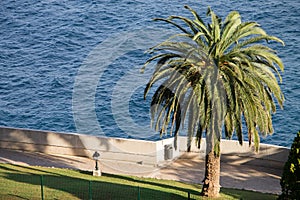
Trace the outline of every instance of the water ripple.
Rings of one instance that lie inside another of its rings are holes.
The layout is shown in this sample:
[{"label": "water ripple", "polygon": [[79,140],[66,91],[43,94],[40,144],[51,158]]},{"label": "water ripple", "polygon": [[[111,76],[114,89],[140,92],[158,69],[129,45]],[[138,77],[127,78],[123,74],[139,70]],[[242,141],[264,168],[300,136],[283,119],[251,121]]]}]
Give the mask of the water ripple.
[{"label": "water ripple", "polygon": [[[151,19],[157,17],[166,17],[170,15],[179,15],[190,16],[183,8],[183,3],[177,0],[153,1],[138,0],[132,1],[127,0],[119,1],[104,0],[100,1],[60,1],[42,0],[38,1],[28,0],[21,1],[4,0],[0,2],[0,95],[0,126],[4,126],[70,132],[76,132],[72,112],[72,92],[76,75],[83,61],[98,44],[115,33],[144,28],[149,26],[170,27],[160,23],[151,22]],[[278,36],[285,41],[286,47],[276,46],[286,67],[282,86],[286,99],[284,110],[280,110],[273,116],[275,133],[272,137],[265,137],[262,141],[274,144],[289,146],[295,133],[299,130],[300,96],[299,68],[300,58],[299,8],[300,2],[289,0],[267,0],[263,2],[251,1],[231,1],[230,0],[197,2],[189,0],[184,2],[199,10],[202,15],[206,13],[206,8],[209,4],[216,12],[224,16],[232,9],[239,10],[245,20],[257,20],[269,34]],[[134,65],[141,65],[147,58],[140,52],[130,52],[110,65],[105,72],[97,88],[95,103],[97,116],[106,135],[116,137],[132,137],[118,128],[111,110],[111,95],[116,82]],[[142,99],[143,88],[133,91],[129,104],[131,117],[136,122],[146,127],[149,123],[149,99],[145,103]],[[152,136],[148,139],[158,139],[160,136]]]}]

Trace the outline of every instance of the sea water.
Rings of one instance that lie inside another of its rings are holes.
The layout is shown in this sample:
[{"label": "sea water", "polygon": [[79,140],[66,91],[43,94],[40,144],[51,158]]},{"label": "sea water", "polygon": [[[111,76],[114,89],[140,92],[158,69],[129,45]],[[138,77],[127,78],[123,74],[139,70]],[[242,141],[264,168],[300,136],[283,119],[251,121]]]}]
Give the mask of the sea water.
[{"label": "sea water", "polygon": [[[281,87],[286,99],[283,110],[279,109],[273,117],[274,135],[261,138],[262,142],[290,147],[296,133],[299,129],[300,105],[300,84],[299,80],[300,44],[300,2],[291,0],[237,1],[228,0],[214,1],[189,1],[167,0],[163,1],[129,0],[114,1],[110,0],[74,0],[70,1],[50,0],[1,0],[0,6],[0,126],[56,131],[61,132],[78,132],[87,134],[155,140],[160,139],[159,135],[150,128],[149,106],[151,98],[143,99],[144,84],[148,77],[141,75],[139,69],[149,56],[143,52],[165,35],[172,33],[175,29],[163,23],[151,21],[156,17],[167,17],[171,15],[180,15],[192,17],[188,11],[183,8],[184,4],[191,5],[203,18],[209,5],[216,13],[224,18],[232,9],[240,12],[243,20],[257,21],[269,34],[281,38],[285,43],[284,47],[279,44],[269,44],[277,50],[285,65]],[[134,45],[134,38],[138,38],[142,42]],[[181,130],[181,134],[185,135],[185,130]],[[96,58],[97,63],[90,60]],[[88,73],[85,71],[90,66]]]}]

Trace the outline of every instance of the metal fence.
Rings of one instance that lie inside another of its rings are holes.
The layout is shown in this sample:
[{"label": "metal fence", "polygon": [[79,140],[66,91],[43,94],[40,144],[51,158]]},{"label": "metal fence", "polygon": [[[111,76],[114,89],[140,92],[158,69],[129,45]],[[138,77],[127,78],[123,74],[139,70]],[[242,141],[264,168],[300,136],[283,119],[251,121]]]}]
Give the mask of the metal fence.
[{"label": "metal fence", "polygon": [[[174,200],[189,199],[199,199],[199,195],[192,194],[184,189],[176,191],[168,192],[168,188],[164,191],[157,189],[153,189],[141,186],[136,186],[114,183],[101,181],[89,180],[64,176],[42,175],[30,174],[9,173],[7,180],[11,181],[11,184],[3,185],[0,184],[0,189],[4,192],[1,192],[0,199],[43,199],[77,199],[98,200],[123,199],[150,200],[161,199],[166,200],[170,199]],[[5,189],[10,192],[5,193]]]}]

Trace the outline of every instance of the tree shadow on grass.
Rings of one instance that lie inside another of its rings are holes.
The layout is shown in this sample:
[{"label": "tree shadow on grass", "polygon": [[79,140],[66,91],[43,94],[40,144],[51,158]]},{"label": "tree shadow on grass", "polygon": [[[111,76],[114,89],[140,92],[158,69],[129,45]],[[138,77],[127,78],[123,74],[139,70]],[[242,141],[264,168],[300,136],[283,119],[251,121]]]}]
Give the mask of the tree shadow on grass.
[{"label": "tree shadow on grass", "polygon": [[80,174],[87,175],[93,175],[93,172],[91,171],[87,171],[82,170],[78,171]]},{"label": "tree shadow on grass", "polygon": [[[201,189],[199,185],[195,185],[195,189],[191,188],[185,188],[178,185],[172,185],[171,181],[156,183],[154,179],[142,179],[128,176],[105,174],[101,177],[88,177],[93,173],[88,171],[77,171],[80,173],[87,176],[83,178],[70,177],[75,174],[66,172],[69,175],[65,175],[58,173],[53,173],[46,170],[38,169],[25,166],[23,170],[21,166],[14,166],[10,168],[9,166],[0,166],[0,197],[4,195],[8,199],[41,199],[41,184],[43,184],[44,199],[101,199],[105,200],[114,199],[138,199],[139,196],[141,200],[149,199],[173,199],[178,200],[183,199],[187,199],[189,193],[192,199],[207,199],[200,197],[199,193]],[[242,190],[237,190],[222,188],[221,190],[222,194],[231,199],[275,199],[274,196],[269,197],[263,194]],[[219,200],[224,198],[223,195]],[[32,172],[36,169],[36,173]]]},{"label": "tree shadow on grass", "polygon": [[[24,166],[11,164],[5,166],[5,164],[0,164],[0,172],[1,174],[1,170],[13,172],[19,173],[34,174],[32,175],[43,174],[51,174],[57,176],[61,176],[61,174],[53,172],[47,171],[48,170],[43,170],[40,168],[32,167],[28,166]],[[22,169],[22,172],[19,171],[18,168]],[[8,166],[14,166],[12,167],[6,167]]]},{"label": "tree shadow on grass", "polygon": [[[6,187],[2,190],[1,195],[6,195],[6,197],[13,197],[27,199],[41,199],[41,184],[43,184],[44,199],[90,199],[92,196],[92,199],[138,199],[138,195],[142,199],[187,199],[187,194],[186,190],[178,190],[178,195],[177,193],[162,191],[158,189],[152,189],[145,187],[140,187],[115,183],[110,183],[99,180],[90,181],[85,179],[75,178],[67,176],[58,176],[50,173],[48,174],[40,175],[29,173],[26,174],[17,172],[12,170],[8,170],[5,172],[1,172],[1,177],[0,178],[3,185],[0,187]],[[108,175],[109,177],[120,178],[125,178],[121,176],[114,176]],[[163,183],[160,187],[167,187]],[[151,182],[147,184],[152,184]]]},{"label": "tree shadow on grass", "polygon": [[9,195],[2,195],[0,196],[0,200],[32,200],[28,198],[23,198],[22,196],[11,194],[7,194]]},{"label": "tree shadow on grass", "polygon": [[[173,190],[193,193],[198,193],[196,191],[189,189],[184,188],[171,185],[168,182],[164,183],[162,182],[158,183],[157,180],[159,179],[150,179],[152,178],[146,179],[141,179],[137,177],[124,176],[122,175],[108,174],[104,173],[105,176],[113,178],[121,179],[138,183],[149,185],[156,186],[164,188],[172,189]],[[199,187],[196,187],[195,185],[195,189],[197,189],[200,193],[201,188],[199,184]]]},{"label": "tree shadow on grass", "polygon": [[[172,181],[160,182],[154,182],[157,180],[151,179],[143,179],[136,177],[108,174],[104,173],[102,177],[92,177],[92,172],[88,171],[80,171],[69,173],[69,171],[65,171],[56,173],[49,171],[33,167],[14,165],[0,165],[0,200],[4,198],[5,199],[41,199],[41,183],[43,183],[44,199],[115,199],[139,199],[173,199],[171,200],[187,199],[189,193],[191,197],[190,199],[207,199],[201,197],[199,194],[201,189],[199,185],[194,185],[195,188],[185,188],[178,185],[172,185]],[[232,199],[276,199],[276,196],[267,194],[259,193],[243,190],[230,189],[226,188],[221,188],[222,195],[219,199],[227,198]],[[82,174],[83,177],[78,177],[78,173]]]},{"label": "tree shadow on grass", "polygon": [[229,196],[230,196],[235,199],[255,200],[259,199],[270,200],[276,200],[277,198],[277,196],[273,194],[270,194],[260,193],[252,191],[236,189],[226,188],[221,188],[221,192],[226,195]]}]

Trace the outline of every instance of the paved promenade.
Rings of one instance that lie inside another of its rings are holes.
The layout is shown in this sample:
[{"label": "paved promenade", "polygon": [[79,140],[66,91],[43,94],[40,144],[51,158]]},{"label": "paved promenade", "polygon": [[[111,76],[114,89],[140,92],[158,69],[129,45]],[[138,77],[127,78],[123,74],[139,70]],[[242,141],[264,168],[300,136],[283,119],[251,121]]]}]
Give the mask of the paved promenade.
[{"label": "paved promenade", "polygon": [[[282,173],[283,163],[278,162],[231,155],[222,155],[221,160],[221,187],[242,189],[278,194],[281,192],[280,184],[280,180]],[[171,162],[167,162],[163,163],[159,166],[151,166],[140,163],[117,162],[108,160],[101,160],[101,166],[102,172],[107,173],[132,175],[146,177],[174,180],[193,183],[201,183],[204,177],[204,160],[200,157],[198,153],[185,153],[175,160]],[[40,153],[19,151],[4,149],[0,149],[0,163],[8,163],[24,165],[78,169],[92,171],[95,165],[94,161],[88,158],[62,155],[52,155]]]}]

